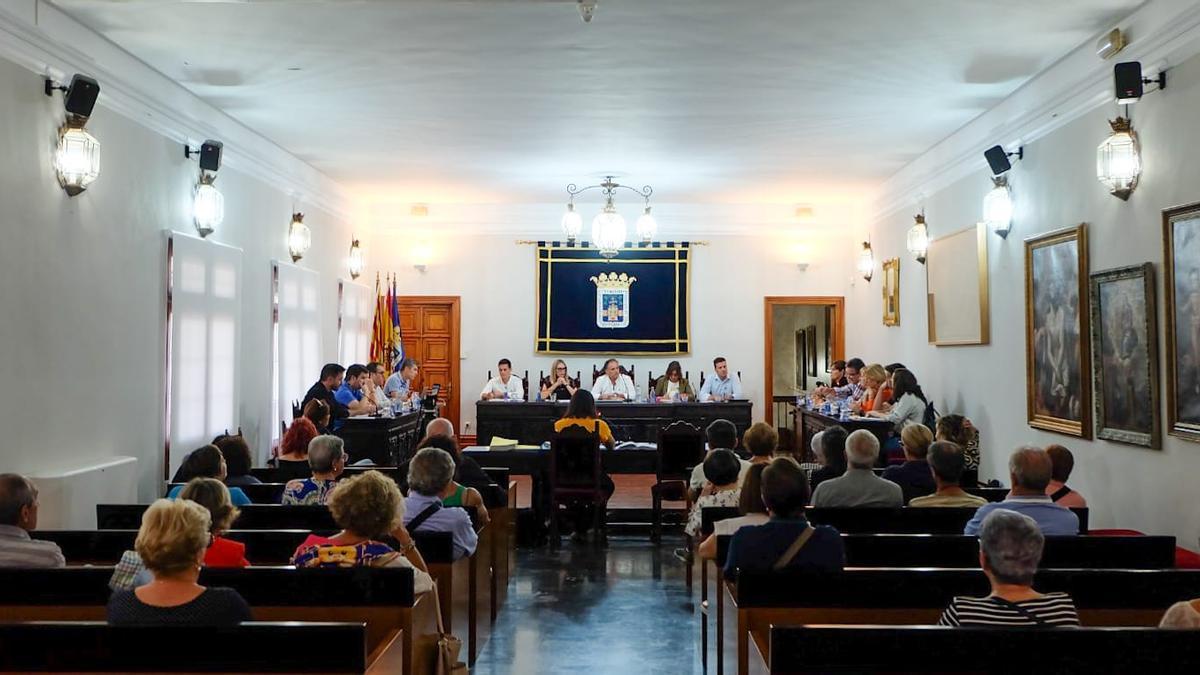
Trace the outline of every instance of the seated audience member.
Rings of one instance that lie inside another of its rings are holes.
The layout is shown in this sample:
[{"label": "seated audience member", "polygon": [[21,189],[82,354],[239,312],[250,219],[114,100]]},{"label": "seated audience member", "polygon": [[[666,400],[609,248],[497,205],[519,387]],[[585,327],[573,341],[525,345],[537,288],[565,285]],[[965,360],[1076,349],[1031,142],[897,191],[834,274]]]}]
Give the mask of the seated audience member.
[{"label": "seated audience member", "polygon": [[992,593],[985,598],[955,597],[939,621],[939,625],[956,626],[1020,626],[1039,627],[1080,625],[1073,601],[1065,592],[1042,594],[1033,589],[1032,584],[1043,552],[1044,535],[1032,518],[1006,509],[993,510],[984,520],[979,532],[981,566],[991,585]]},{"label": "seated audience member", "polygon": [[630,377],[622,373],[618,359],[610,358],[605,362],[604,371],[594,382],[590,392],[596,400],[630,401],[638,399],[636,386]]},{"label": "seated audience member", "polygon": [[927,458],[936,486],[936,491],[931,495],[913,498],[907,505],[911,507],[978,507],[987,503],[987,499],[966,493],[959,484],[965,462],[962,450],[954,443],[947,441],[936,441],[930,445]]},{"label": "seated audience member", "polygon": [[523,381],[512,374],[512,368],[510,359],[505,358],[498,361],[498,376],[490,379],[482,390],[480,396],[481,400],[490,400],[494,399],[525,401]]},{"label": "seated audience member", "polygon": [[850,434],[846,439],[845,452],[848,468],[843,476],[823,481],[813,493],[812,502],[814,507],[855,507],[898,508],[904,506],[903,493],[899,485],[875,475],[873,469],[879,454],[879,441],[870,431],[860,429]]},{"label": "seated audience member", "polygon": [[[375,404],[366,397],[366,387],[369,380],[369,374],[365,366],[361,364],[352,364],[346,371],[345,379],[334,395],[335,401],[346,409],[349,416],[369,415],[377,411]],[[345,424],[345,417],[339,418],[334,414],[333,430],[337,431]]]},{"label": "seated audience member", "polygon": [[977,432],[966,417],[956,414],[946,414],[937,419],[935,434],[935,440],[953,442],[962,450],[965,464],[961,484],[967,487],[975,487],[978,483],[978,472],[980,460],[980,455]]},{"label": "seated audience member", "polygon": [[777,440],[777,446],[773,454],[773,458],[782,457],[788,457],[802,464],[806,461],[805,454],[802,448],[797,447],[798,435],[794,430],[784,427],[778,427],[776,430]]},{"label": "seated audience member", "polygon": [[701,521],[701,509],[708,507],[734,507],[738,504],[740,493],[738,479],[740,471],[740,460],[732,451],[722,449],[709,452],[701,466],[705,477],[705,483],[697,500],[693,503],[685,529],[686,534],[693,537],[700,533]]},{"label": "seated audience member", "polygon": [[[291,562],[297,567],[321,568],[344,567],[414,567],[414,593],[424,593],[434,588],[426,566],[402,521],[405,511],[405,502],[395,482],[377,471],[370,470],[340,482],[328,500],[328,506],[333,519],[342,530],[331,538],[311,534],[295,551]],[[378,540],[390,537],[400,544],[399,552]]]},{"label": "seated audience member", "polygon": [[215,444],[220,451],[225,461],[227,469],[226,485],[230,487],[241,487],[245,485],[252,485],[261,484],[260,480],[251,474],[250,470],[252,462],[250,450],[244,438],[240,435],[226,436]]},{"label": "seated audience member", "polygon": [[542,400],[549,401],[569,401],[578,388],[569,376],[567,364],[561,359],[555,359],[551,366],[551,373],[541,383],[540,395]]},{"label": "seated audience member", "polygon": [[328,434],[331,421],[331,413],[329,405],[324,400],[313,400],[304,406],[302,412],[302,416],[307,419],[313,424],[317,431],[317,435]]},{"label": "seated audience member", "polygon": [[[479,489],[465,485],[458,477],[460,473],[469,473],[477,481],[486,481],[482,484],[485,489],[492,483],[486,473],[470,458],[460,456],[457,444],[452,438],[440,435],[426,437],[417,443],[417,450],[431,447],[443,450],[450,455],[455,465],[453,492],[441,500],[444,507],[475,507],[481,524],[490,522],[490,518]],[[469,465],[474,465],[474,470],[464,470]],[[474,475],[472,471],[478,471],[482,478]],[[404,469],[407,474],[409,464],[405,464]]]},{"label": "seated audience member", "polygon": [[279,445],[279,454],[276,458],[275,465],[287,479],[307,477],[310,473],[308,461],[308,444],[319,435],[317,426],[305,416],[294,420],[285,433]]},{"label": "seated audience member", "polygon": [[444,506],[442,500],[454,494],[455,490],[453,461],[449,453],[437,448],[428,447],[418,451],[409,464],[408,479],[410,493],[406,500],[404,522],[409,532],[452,532],[455,559],[474,554],[478,542],[478,538],[467,513],[464,509]]},{"label": "seated audience member", "polygon": [[930,430],[922,424],[909,424],[901,431],[901,442],[905,458],[904,464],[888,467],[881,477],[897,484],[902,488],[905,504],[910,503],[912,499],[932,494],[937,488],[927,460],[928,449],[933,441],[933,436]]},{"label": "seated audience member", "polygon": [[1200,599],[1177,602],[1166,611],[1160,623],[1158,628],[1189,629],[1200,629]]},{"label": "seated audience member", "polygon": [[824,466],[821,461],[821,447],[824,431],[819,431],[810,438],[810,446],[802,461],[798,456],[790,455],[781,455],[777,452],[776,456],[789,456],[796,460],[802,469],[811,477],[814,472],[820,469]]},{"label": "seated audience member", "polygon": [[249,606],[236,591],[226,588],[209,588],[199,585],[198,580],[211,539],[211,519],[208,511],[198,503],[185,499],[174,501],[159,499],[145,511],[135,543],[136,552],[152,577],[152,581],[133,590],[116,591],[110,598],[107,607],[108,622],[113,625],[235,625],[252,618]]},{"label": "seated audience member", "polygon": [[330,435],[316,436],[310,443],[308,450],[308,461],[312,474],[311,478],[291,480],[285,486],[281,499],[283,505],[325,504],[344,470],[346,462],[343,439]]},{"label": "seated audience member", "polygon": [[886,411],[892,400],[892,391],[887,385],[889,377],[881,364],[871,364],[862,370],[861,377],[861,382],[864,389],[862,396],[856,401],[851,404],[851,408],[856,412],[864,414],[873,410]]},{"label": "seated audience member", "polygon": [[56,568],[65,566],[65,558],[57,543],[32,539],[29,533],[37,528],[39,504],[37,487],[28,479],[18,473],[0,474],[0,568]]},{"label": "seated audience member", "polygon": [[[194,450],[189,454],[177,475],[184,483],[198,477],[214,478],[223,482],[227,475],[227,467],[221,451],[215,445],[207,445]],[[243,506],[253,503],[239,487],[230,487],[230,493],[232,501],[235,506]],[[178,485],[168,492],[167,499],[176,499],[184,486]]]},{"label": "seated audience member", "polygon": [[750,453],[750,464],[769,464],[772,460],[778,446],[779,438],[778,432],[769,424],[761,421],[750,426],[743,435],[742,443],[744,448]]},{"label": "seated audience member", "polygon": [[1037,523],[1044,535],[1075,535],[1079,533],[1079,521],[1077,516],[1067,508],[1052,502],[1045,492],[1052,475],[1052,465],[1049,455],[1042,449],[1030,446],[1017,448],[1010,458],[1009,467],[1012,487],[1009,496],[1002,502],[986,504],[980,507],[964,529],[965,534],[973,535],[978,534],[983,521],[991,511],[998,509],[1012,510],[1029,516]]},{"label": "seated audience member", "polygon": [[204,556],[203,564],[208,567],[224,568],[229,567],[246,567],[250,565],[245,556],[245,544],[220,536],[231,528],[239,513],[238,509],[232,504],[229,491],[225,484],[213,478],[196,478],[189,482],[180,493],[179,499],[193,501],[204,507],[210,513],[210,532],[212,538]]},{"label": "seated audience member", "polygon": [[875,410],[868,412],[866,416],[886,419],[892,422],[898,434],[906,424],[922,424],[928,402],[915,377],[912,372],[904,369],[898,369],[893,376],[894,386],[892,394],[894,402],[886,412]]},{"label": "seated audience member", "polygon": [[668,365],[664,376],[660,377],[655,385],[654,394],[658,400],[673,400],[688,401],[696,398],[696,393],[688,381],[683,377],[681,365],[678,361],[671,361]]},{"label": "seated audience member", "polygon": [[1051,479],[1046,488],[1046,493],[1054,503],[1067,508],[1087,508],[1086,499],[1078,492],[1073,490],[1066,485],[1074,466],[1073,454],[1065,446],[1055,444],[1047,447],[1046,451],[1051,460],[1052,466]]},{"label": "seated audience member", "polygon": [[830,381],[828,386],[833,389],[847,386],[849,382],[845,375],[845,371],[847,366],[847,361],[839,359],[833,362],[830,368]]},{"label": "seated audience member", "polygon": [[[719,449],[735,450],[737,443],[737,431],[733,423],[724,419],[717,419],[710,423],[705,432],[708,450],[708,455]],[[689,482],[689,488],[691,492],[693,501],[698,498],[699,494],[705,483],[703,463],[694,467]],[[739,485],[751,465],[751,462],[739,459],[741,467],[739,474],[738,481]]]},{"label": "seated audience member", "polygon": [[813,494],[819,485],[828,480],[843,476],[846,472],[847,467],[845,447],[848,433],[842,426],[834,425],[815,435],[813,441],[817,459],[821,466],[810,473],[810,489]]},{"label": "seated audience member", "polygon": [[698,400],[702,402],[713,401],[727,401],[742,398],[742,390],[739,378],[735,374],[730,374],[727,360],[723,357],[716,357],[713,361],[714,377],[704,380],[698,395]]},{"label": "seated audience member", "polygon": [[738,508],[742,515],[714,522],[714,531],[698,546],[697,553],[703,559],[715,559],[717,552],[717,537],[722,536],[731,536],[742,527],[761,525],[769,521],[766,507],[762,500],[762,473],[768,464],[754,464],[747,473],[739,493]]},{"label": "seated audience member", "polygon": [[[450,453],[456,464],[455,482],[482,493],[486,489],[497,489],[500,500],[507,502],[507,486],[495,484],[492,479],[473,458],[464,455],[459,447],[452,422],[445,418],[436,418],[427,424],[425,432],[427,436],[418,443],[417,449],[430,446],[438,447]],[[448,442],[433,441],[438,437],[448,440]],[[405,463],[403,474],[407,476],[407,463]]]},{"label": "seated audience member", "polygon": [[769,517],[767,524],[754,526],[746,525],[737,530],[730,543],[724,573],[726,579],[735,579],[739,570],[758,571],[797,569],[813,571],[841,571],[846,563],[842,539],[837,530],[828,526],[812,527],[805,518],[805,506],[808,500],[808,481],[803,471],[792,461],[786,458],[779,458],[763,469],[761,492]]},{"label": "seated audience member", "polygon": [[[555,422],[554,429],[556,433],[561,432],[569,427],[576,426],[597,434],[602,445],[611,451],[615,446],[615,440],[606,422],[600,419],[593,393],[581,387],[576,390],[563,417]],[[571,507],[574,515],[575,529],[573,536],[576,541],[583,541],[594,520],[590,504],[578,504]],[[609,498],[615,490],[615,486],[610,476],[606,472],[601,474],[601,485]],[[548,493],[545,497],[547,509],[549,505]]]},{"label": "seated audience member", "polygon": [[328,363],[323,366],[320,373],[320,379],[310,387],[301,403],[304,410],[308,409],[309,402],[313,400],[319,400],[325,403],[330,412],[330,423],[340,423],[342,419],[349,415],[348,408],[337,400],[336,393],[344,383],[346,369],[336,363]]}]

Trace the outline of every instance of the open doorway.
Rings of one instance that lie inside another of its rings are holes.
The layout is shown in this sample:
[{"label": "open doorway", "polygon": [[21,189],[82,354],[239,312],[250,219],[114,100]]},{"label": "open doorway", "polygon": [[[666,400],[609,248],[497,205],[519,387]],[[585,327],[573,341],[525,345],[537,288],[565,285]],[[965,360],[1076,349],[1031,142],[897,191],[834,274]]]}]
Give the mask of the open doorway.
[{"label": "open doorway", "polygon": [[764,298],[765,344],[766,421],[778,428],[794,429],[795,397],[829,382],[829,371],[833,362],[844,358],[844,298],[839,296],[769,296]]}]

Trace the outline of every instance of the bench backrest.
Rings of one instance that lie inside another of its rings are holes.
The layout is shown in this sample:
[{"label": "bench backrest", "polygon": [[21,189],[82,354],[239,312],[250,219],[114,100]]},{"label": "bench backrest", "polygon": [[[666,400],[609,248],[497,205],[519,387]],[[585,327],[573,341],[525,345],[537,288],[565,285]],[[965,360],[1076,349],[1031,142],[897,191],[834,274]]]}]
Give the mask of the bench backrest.
[{"label": "bench backrest", "polygon": [[[960,508],[910,508],[888,509],[847,507],[839,508],[818,508],[808,507],[808,518],[815,524],[831,525],[843,533],[913,533],[936,534],[961,534],[966,524],[974,515],[977,509],[972,507]],[[1086,534],[1088,527],[1088,509],[1076,507],[1073,511],[1079,517],[1081,534]]]},{"label": "bench backrest", "polygon": [[[281,482],[265,482],[256,484],[237,486],[254,504],[280,504],[286,481]],[[177,486],[182,487],[186,483],[170,483],[164,496]]]},{"label": "bench backrest", "polygon": [[[134,548],[137,530],[48,531],[38,530],[34,536],[38,539],[56,542],[62,550],[68,564],[114,564],[119,561],[123,553]],[[246,544],[246,559],[255,564],[287,564],[295,550],[310,534],[310,530],[232,530],[222,536]]]},{"label": "bench backrest", "polygon": [[[171,672],[176,671],[221,672],[362,673],[366,667],[366,627],[360,623],[247,623],[233,627],[167,626],[109,626],[101,622],[32,622],[28,623],[0,624],[0,671],[82,672]],[[320,648],[304,648],[297,645],[320,645]]]},{"label": "bench backrest", "polygon": [[770,674],[848,672],[871,673],[971,672],[978,673],[1007,672],[1042,672],[1079,673],[1194,672],[1200,660],[1200,640],[1194,632],[1148,628],[977,628],[807,625],[770,627]]},{"label": "bench backrest", "polygon": [[[258,504],[239,507],[240,514],[233,526],[241,530],[275,530],[302,529],[322,533],[336,532],[340,529],[334,521],[327,507],[320,505],[291,505],[287,506]],[[142,504],[97,504],[97,529],[138,529],[141,524],[142,515],[149,506]]]}]

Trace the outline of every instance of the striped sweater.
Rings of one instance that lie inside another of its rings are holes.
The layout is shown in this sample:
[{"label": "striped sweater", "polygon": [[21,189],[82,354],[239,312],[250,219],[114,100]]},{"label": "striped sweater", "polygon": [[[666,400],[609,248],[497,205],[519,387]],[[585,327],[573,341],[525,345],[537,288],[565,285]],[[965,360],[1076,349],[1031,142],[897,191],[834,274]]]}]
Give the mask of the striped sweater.
[{"label": "striped sweater", "polygon": [[1054,592],[1035,599],[1009,603],[991,596],[983,598],[955,597],[938,622],[941,626],[1080,626],[1074,603],[1066,593]]}]

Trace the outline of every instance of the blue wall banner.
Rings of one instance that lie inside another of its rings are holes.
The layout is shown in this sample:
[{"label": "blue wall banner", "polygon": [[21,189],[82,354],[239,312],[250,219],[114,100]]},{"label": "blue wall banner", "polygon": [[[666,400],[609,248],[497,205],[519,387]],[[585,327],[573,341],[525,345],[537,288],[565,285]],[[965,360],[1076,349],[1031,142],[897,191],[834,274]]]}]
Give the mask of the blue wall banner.
[{"label": "blue wall banner", "polygon": [[537,286],[538,298],[535,352],[541,353],[585,353],[629,355],[646,354],[683,354],[690,352],[689,325],[690,246],[688,242],[667,242],[622,248],[616,257],[608,259],[601,256],[597,248],[556,242],[537,242]]}]

